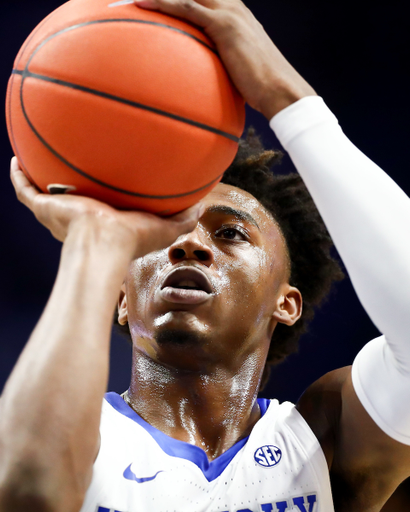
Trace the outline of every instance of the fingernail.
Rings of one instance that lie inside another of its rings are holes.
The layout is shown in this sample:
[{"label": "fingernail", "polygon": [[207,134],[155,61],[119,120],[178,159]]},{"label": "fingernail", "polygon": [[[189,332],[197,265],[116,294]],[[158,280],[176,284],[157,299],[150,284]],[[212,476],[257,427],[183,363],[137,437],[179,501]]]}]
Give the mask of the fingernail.
[{"label": "fingernail", "polygon": [[11,160],[11,168],[12,170],[16,170],[19,169],[19,165],[18,162],[17,157],[14,156]]}]

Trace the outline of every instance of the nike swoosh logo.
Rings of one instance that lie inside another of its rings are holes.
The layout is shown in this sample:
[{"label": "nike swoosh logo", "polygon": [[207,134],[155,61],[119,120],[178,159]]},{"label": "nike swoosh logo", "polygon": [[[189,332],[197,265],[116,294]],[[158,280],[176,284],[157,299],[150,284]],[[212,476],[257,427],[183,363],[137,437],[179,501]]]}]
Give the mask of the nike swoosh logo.
[{"label": "nike swoosh logo", "polygon": [[157,472],[154,476],[151,477],[139,478],[135,475],[131,469],[131,463],[125,470],[123,474],[123,477],[128,480],[135,481],[138,483],[143,483],[148,482],[153,480],[157,477],[159,473],[163,472],[162,470]]}]

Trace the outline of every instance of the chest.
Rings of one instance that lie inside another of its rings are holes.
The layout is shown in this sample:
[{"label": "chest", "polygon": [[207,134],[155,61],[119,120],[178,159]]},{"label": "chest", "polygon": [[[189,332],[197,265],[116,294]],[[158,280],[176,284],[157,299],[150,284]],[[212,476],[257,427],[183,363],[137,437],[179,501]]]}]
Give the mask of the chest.
[{"label": "chest", "polygon": [[135,512],[143,510],[154,512],[332,512],[321,506],[321,487],[315,468],[304,449],[282,432],[272,432],[268,434],[252,435],[242,445],[230,450],[210,464],[202,455],[202,451],[184,443],[169,441],[168,446],[161,445],[144,429],[133,430],[132,439],[128,433],[118,436],[105,437],[102,442],[102,449],[94,469],[94,476],[82,512]]}]

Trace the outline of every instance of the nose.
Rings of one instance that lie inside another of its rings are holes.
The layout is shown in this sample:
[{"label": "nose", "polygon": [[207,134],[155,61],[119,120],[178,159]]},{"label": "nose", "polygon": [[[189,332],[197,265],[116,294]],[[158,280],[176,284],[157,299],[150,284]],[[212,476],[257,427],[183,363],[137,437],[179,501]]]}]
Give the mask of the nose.
[{"label": "nose", "polygon": [[199,261],[209,267],[214,261],[214,255],[212,249],[202,241],[198,228],[198,227],[192,232],[181,236],[168,248],[168,256],[171,263],[174,264],[184,260],[189,260],[191,259]]}]

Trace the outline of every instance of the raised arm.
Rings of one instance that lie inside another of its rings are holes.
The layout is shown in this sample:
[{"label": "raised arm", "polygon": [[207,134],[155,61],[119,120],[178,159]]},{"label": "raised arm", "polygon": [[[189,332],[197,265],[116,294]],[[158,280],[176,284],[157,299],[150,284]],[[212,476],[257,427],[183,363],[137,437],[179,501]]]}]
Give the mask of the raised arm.
[{"label": "raised arm", "polygon": [[[382,506],[401,481],[410,475],[410,314],[410,199],[381,169],[364,155],[346,138],[333,115],[318,96],[301,100],[276,115],[271,122],[272,127],[294,161],[317,205],[342,258],[360,300],[373,322],[384,335],[366,345],[354,362],[352,376],[349,371],[335,372],[319,380],[302,398],[299,408],[324,444],[332,474],[335,505],[343,510],[355,504],[365,511],[371,505]],[[319,419],[321,409],[328,409],[327,417]],[[329,432],[334,440],[333,446],[327,446]]]},{"label": "raised arm", "polygon": [[14,159],[12,163],[11,176],[19,198],[53,234],[58,239],[64,242],[58,275],[50,298],[43,314],[18,361],[7,383],[0,401],[0,512],[7,512],[71,512],[79,510],[92,475],[92,466],[98,450],[101,407],[108,376],[109,346],[112,318],[120,287],[130,262],[134,258],[170,244],[181,234],[194,229],[198,216],[197,206],[169,220],[138,212],[120,212],[91,199],[72,196],[49,196],[40,194],[30,185]]},{"label": "raised arm", "polygon": [[335,117],[319,97],[310,97],[299,101],[278,114],[271,120],[271,125],[282,144],[287,150],[311,193],[344,262],[356,291],[367,312],[377,327],[387,338],[390,344],[401,344],[396,348],[399,361],[410,360],[410,265],[410,199],[387,174],[355,147],[343,133]]}]

